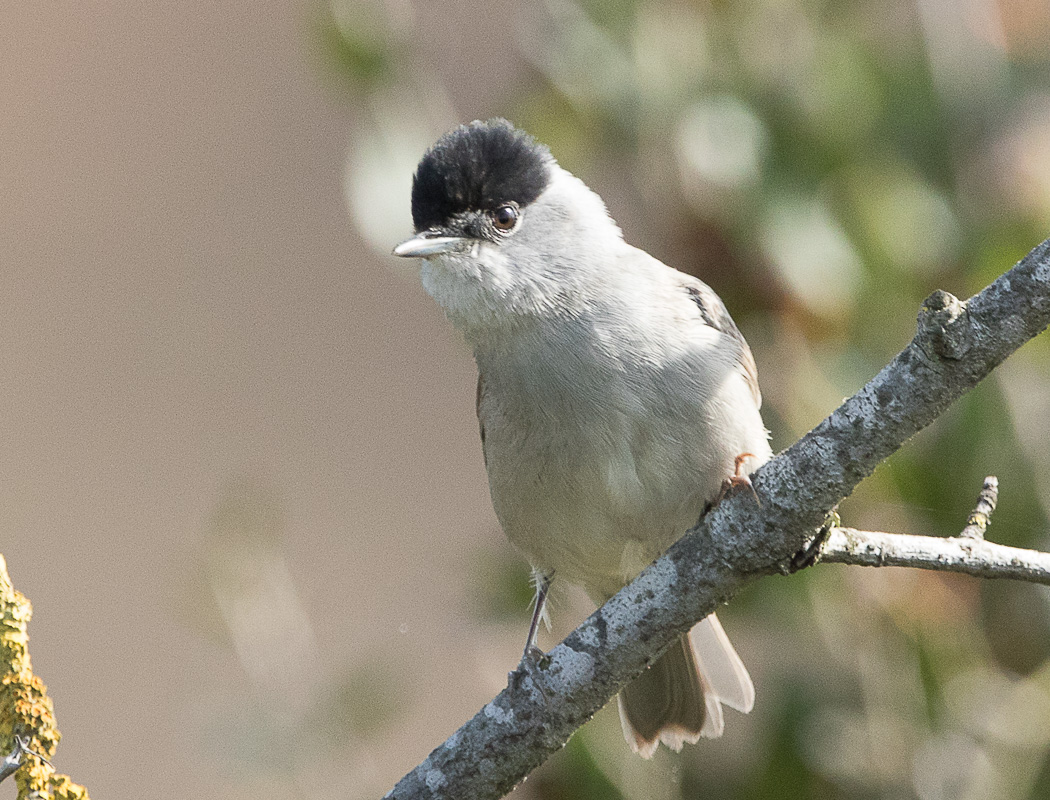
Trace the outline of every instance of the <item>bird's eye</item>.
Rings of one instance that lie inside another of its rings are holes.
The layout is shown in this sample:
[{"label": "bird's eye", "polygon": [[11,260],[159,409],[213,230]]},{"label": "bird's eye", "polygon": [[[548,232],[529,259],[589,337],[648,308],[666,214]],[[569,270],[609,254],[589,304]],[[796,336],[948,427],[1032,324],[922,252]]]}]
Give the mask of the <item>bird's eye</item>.
[{"label": "bird's eye", "polygon": [[505,205],[495,209],[492,213],[492,218],[495,228],[502,231],[508,231],[514,228],[518,219],[518,212],[517,208],[511,205]]}]

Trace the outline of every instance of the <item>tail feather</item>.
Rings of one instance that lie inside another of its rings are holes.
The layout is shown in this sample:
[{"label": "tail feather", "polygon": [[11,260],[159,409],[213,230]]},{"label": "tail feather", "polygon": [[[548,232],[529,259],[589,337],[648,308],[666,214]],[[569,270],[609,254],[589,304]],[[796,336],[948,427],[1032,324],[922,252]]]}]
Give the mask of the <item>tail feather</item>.
[{"label": "tail feather", "polygon": [[684,635],[641,675],[621,691],[618,699],[619,711],[625,738],[634,751],[646,758],[651,757],[661,742],[676,751],[703,738],[715,738],[722,735],[724,724],[721,702],[747,712],[753,703],[754,690],[747,672],[715,617],[711,615],[700,623],[688,634]]},{"label": "tail feather", "polygon": [[753,683],[746,668],[733,647],[715,614],[711,614],[696,625],[689,633],[694,656],[701,675],[710,685],[711,690],[720,702],[743,713],[749,713],[754,706],[755,691]]}]

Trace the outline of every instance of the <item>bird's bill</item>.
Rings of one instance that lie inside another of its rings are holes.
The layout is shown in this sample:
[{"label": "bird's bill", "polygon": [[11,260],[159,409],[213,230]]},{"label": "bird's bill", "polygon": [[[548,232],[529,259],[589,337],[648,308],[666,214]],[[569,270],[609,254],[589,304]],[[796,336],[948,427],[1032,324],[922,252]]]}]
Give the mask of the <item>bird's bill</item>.
[{"label": "bird's bill", "polygon": [[393,255],[402,257],[415,258],[421,258],[449,252],[460,248],[465,240],[463,237],[449,236],[437,236],[417,235],[402,242],[393,249]]}]

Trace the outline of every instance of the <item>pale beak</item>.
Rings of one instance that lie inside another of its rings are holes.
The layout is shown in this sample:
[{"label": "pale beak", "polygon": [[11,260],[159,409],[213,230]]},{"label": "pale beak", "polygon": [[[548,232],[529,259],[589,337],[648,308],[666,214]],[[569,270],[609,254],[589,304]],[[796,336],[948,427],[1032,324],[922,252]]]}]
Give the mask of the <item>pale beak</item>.
[{"label": "pale beak", "polygon": [[448,236],[429,236],[424,233],[408,239],[400,243],[393,249],[392,254],[399,257],[423,258],[456,250],[460,248],[466,240],[464,237]]}]

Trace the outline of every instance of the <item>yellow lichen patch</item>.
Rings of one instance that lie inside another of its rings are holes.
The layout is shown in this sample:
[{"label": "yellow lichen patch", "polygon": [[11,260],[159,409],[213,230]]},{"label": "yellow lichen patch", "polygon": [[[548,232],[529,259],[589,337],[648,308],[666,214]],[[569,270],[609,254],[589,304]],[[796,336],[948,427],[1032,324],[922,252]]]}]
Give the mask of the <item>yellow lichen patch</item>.
[{"label": "yellow lichen patch", "polygon": [[[54,755],[60,736],[53,713],[53,704],[46,692],[46,686],[41,679],[33,674],[28,649],[28,623],[32,614],[32,607],[28,600],[12,587],[4,559],[0,554],[0,758],[14,751],[16,736],[29,737],[28,749],[49,758]],[[21,767],[14,775],[18,791],[18,800],[29,798],[54,798],[58,800],[89,800],[87,790],[71,781],[67,776],[56,774],[53,767],[34,755],[26,753]]]},{"label": "yellow lichen patch", "polygon": [[[0,662],[13,671],[19,671],[28,666],[28,641],[27,626],[32,614],[31,604],[22,594],[13,589],[9,581],[0,580]],[[0,569],[6,570],[6,565],[0,559]]]},{"label": "yellow lichen patch", "polygon": [[[30,748],[47,756],[52,756],[60,737],[54,718],[52,701],[46,696],[46,685],[27,668],[17,673],[4,675],[0,680],[0,733],[5,734],[8,741],[14,742],[9,737],[16,733],[22,735],[33,734]],[[0,747],[5,746],[0,740]]]},{"label": "yellow lichen patch", "polygon": [[87,790],[83,787],[70,781],[68,777],[63,775],[55,775],[52,781],[52,796],[57,800],[89,800]]}]

